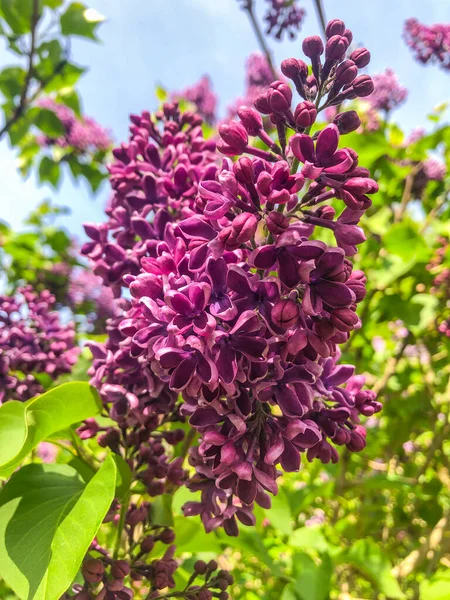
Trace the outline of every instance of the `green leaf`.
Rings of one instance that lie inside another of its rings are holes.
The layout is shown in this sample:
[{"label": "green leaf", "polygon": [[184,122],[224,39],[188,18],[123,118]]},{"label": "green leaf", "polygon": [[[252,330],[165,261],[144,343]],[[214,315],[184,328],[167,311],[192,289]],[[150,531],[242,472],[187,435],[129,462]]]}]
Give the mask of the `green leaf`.
[{"label": "green leaf", "polygon": [[34,123],[43,133],[52,138],[57,138],[65,133],[65,129],[63,124],[53,111],[46,109],[39,109],[34,119]]},{"label": "green leaf", "polygon": [[385,594],[388,598],[397,599],[405,598],[401,590],[397,580],[392,574],[392,566],[383,549],[371,538],[356,540],[348,551],[340,557],[340,562],[352,564],[357,567],[362,574],[373,583],[380,592]]},{"label": "green leaf", "polygon": [[29,0],[0,0],[0,8],[6,22],[11,29],[13,34],[18,35],[28,33],[31,29],[33,10],[33,3]]},{"label": "green leaf", "polygon": [[285,491],[281,488],[278,494],[272,500],[272,508],[266,511],[266,518],[270,521],[271,525],[284,534],[291,535],[293,522],[290,505]]},{"label": "green leaf", "polygon": [[128,464],[120,455],[116,454],[112,454],[112,458],[114,459],[116,465],[117,471],[116,495],[119,499],[124,498],[130,488],[132,480],[132,474],[130,468]]},{"label": "green leaf", "polygon": [[437,573],[429,579],[422,580],[420,584],[420,600],[448,600],[450,597],[450,568],[449,570]]},{"label": "green leaf", "polygon": [[99,24],[104,21],[104,17],[94,10],[95,9],[88,8],[83,4],[79,2],[73,2],[62,15],[60,21],[62,34],[67,36],[74,35],[88,38],[93,40],[97,40],[95,32]]},{"label": "green leaf", "polygon": [[168,98],[168,94],[167,90],[160,85],[157,85],[155,90],[155,94],[157,98],[160,102],[166,102]]},{"label": "green leaf", "polygon": [[26,74],[25,70],[19,67],[7,67],[0,72],[0,89],[1,91],[7,99],[11,99],[21,94],[25,81]]},{"label": "green leaf", "polygon": [[65,88],[70,88],[74,86],[86,69],[70,63],[65,63],[61,71],[50,80],[44,88],[46,93],[57,92]]},{"label": "green leaf", "polygon": [[151,504],[151,519],[152,525],[158,526],[162,526],[171,527],[174,523],[172,511],[173,494],[163,494],[155,498]]},{"label": "green leaf", "polygon": [[294,554],[293,561],[294,568],[297,575],[295,588],[298,596],[302,600],[327,600],[329,597],[330,587],[330,583],[332,572],[332,563],[328,554],[323,555],[320,564],[316,564],[314,560],[305,553]]},{"label": "green leaf", "polygon": [[52,389],[44,394],[26,402],[10,401],[0,406],[0,477],[7,477],[33,449],[42,441],[53,434],[85,419],[93,416],[101,411],[101,403],[97,391],[87,383],[81,382],[71,382]]},{"label": "green leaf", "polygon": [[44,156],[41,161],[39,165],[39,176],[41,183],[46,181],[52,184],[56,188],[58,184],[60,177],[60,166],[48,157]]},{"label": "green leaf", "polygon": [[328,544],[322,532],[321,527],[313,526],[311,527],[303,527],[298,529],[293,532],[290,538],[290,545],[300,549],[313,549],[321,553],[328,551]]},{"label": "green leaf", "polygon": [[419,233],[415,224],[404,221],[393,225],[383,238],[383,247],[390,253],[400,257],[405,261],[415,258],[417,260],[426,259],[430,253],[429,249],[423,238]]},{"label": "green leaf", "polygon": [[76,471],[68,465],[28,465],[15,474],[0,493],[0,574],[21,600],[58,600],[71,584],[90,545],[114,498],[116,469],[114,461],[109,456],[100,469],[86,486]]},{"label": "green leaf", "polygon": [[206,533],[203,525],[199,517],[191,517],[187,518],[180,516],[175,516],[174,521],[174,528],[176,532],[177,547],[180,552],[189,552],[196,553],[208,551],[209,552],[221,552],[221,547],[219,541],[214,532]]}]

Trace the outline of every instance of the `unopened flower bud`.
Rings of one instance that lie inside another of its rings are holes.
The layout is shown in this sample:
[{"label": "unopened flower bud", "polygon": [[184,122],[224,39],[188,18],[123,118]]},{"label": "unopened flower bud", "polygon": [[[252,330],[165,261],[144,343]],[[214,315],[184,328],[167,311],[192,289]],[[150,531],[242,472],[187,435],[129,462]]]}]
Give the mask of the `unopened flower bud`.
[{"label": "unopened flower bud", "polygon": [[242,213],[233,220],[232,226],[236,233],[236,242],[240,244],[248,241],[253,238],[257,227],[258,220],[255,214],[249,213]]},{"label": "unopened flower bud", "polygon": [[291,299],[281,299],[272,307],[271,315],[273,322],[278,326],[287,329],[296,324],[299,316],[299,307],[298,303]]},{"label": "unopened flower bud", "polygon": [[105,585],[108,589],[109,590],[113,592],[118,592],[122,590],[124,586],[123,580],[119,579],[108,579]]},{"label": "unopened flower bud", "polygon": [[111,569],[111,573],[114,578],[119,579],[124,579],[128,575],[130,571],[130,567],[127,561],[123,560],[118,560],[113,563]]},{"label": "unopened flower bud", "polygon": [[281,64],[281,70],[283,74],[290,79],[293,80],[299,79],[303,81],[307,77],[308,73],[308,69],[307,65],[302,61],[294,58],[290,58],[284,60]]},{"label": "unopened flower bud", "polygon": [[344,60],[338,67],[336,71],[335,80],[337,85],[346,85],[352,82],[356,78],[358,71],[356,64],[351,60]]},{"label": "unopened flower bud", "polygon": [[289,224],[289,220],[286,216],[281,213],[277,211],[272,211],[267,215],[266,220],[266,224],[268,229],[272,234],[279,235],[283,233],[288,228]]},{"label": "unopened flower bud", "polygon": [[345,30],[342,35],[344,37],[348,40],[348,46],[350,45],[353,39],[353,34],[350,29],[345,29]]},{"label": "unopened flower bud", "polygon": [[155,544],[153,536],[150,535],[145,537],[143,541],[141,543],[141,550],[147,553],[151,552]]},{"label": "unopened flower bud", "polygon": [[374,90],[374,86],[373,81],[371,77],[367,75],[362,75],[358,77],[353,81],[353,89],[358,97],[365,97],[370,95]]},{"label": "unopened flower bud", "polygon": [[270,114],[272,111],[266,94],[265,93],[260,95],[254,100],[254,105],[257,110],[261,113],[264,114]]},{"label": "unopened flower bud", "polygon": [[254,173],[253,162],[249,157],[245,157],[245,156],[238,159],[238,161],[233,164],[233,170],[236,176],[237,180],[241,183],[248,184],[252,184],[254,179]]},{"label": "unopened flower bud", "polygon": [[323,54],[324,48],[322,40],[319,36],[311,36],[304,39],[302,46],[303,51],[306,56],[310,58],[319,56]]},{"label": "unopened flower bud", "polygon": [[325,55],[327,60],[337,61],[343,58],[348,47],[348,42],[346,38],[339,35],[333,35],[327,42],[325,50]]},{"label": "unopened flower bud", "polygon": [[358,48],[353,51],[350,55],[350,59],[356,64],[358,68],[362,68],[368,65],[371,57],[369,49],[362,47],[364,48]]},{"label": "unopened flower bud", "polygon": [[340,36],[344,33],[345,29],[345,24],[342,20],[338,19],[333,19],[328,22],[328,23],[326,27],[326,36],[328,39],[332,37],[333,36],[339,35]]},{"label": "unopened flower bud", "polygon": [[207,565],[204,561],[200,560],[199,560],[195,562],[194,567],[195,572],[196,572],[201,575],[205,574],[207,570]]},{"label": "unopened flower bud", "polygon": [[256,136],[263,126],[262,118],[258,112],[254,109],[250,107],[243,106],[238,109],[237,113],[242,123],[249,135]]},{"label": "unopened flower bud", "polygon": [[245,149],[248,143],[248,135],[246,130],[242,124],[234,121],[233,121],[228,124],[222,124],[219,129],[219,134],[224,142],[232,149],[238,154],[242,153]]},{"label": "unopened flower bud", "polygon": [[168,528],[163,530],[159,536],[158,536],[160,541],[165,544],[170,544],[174,542],[175,538],[175,532],[171,529]]},{"label": "unopened flower bud", "polygon": [[317,111],[316,107],[314,103],[307,101],[305,101],[298,104],[296,108],[294,113],[294,117],[297,127],[302,128],[307,128],[311,126],[315,121],[317,116]]},{"label": "unopened flower bud", "polygon": [[105,571],[103,563],[100,559],[88,558],[83,562],[82,570],[82,574],[85,580],[90,583],[99,583],[102,579]]},{"label": "unopened flower bud", "polygon": [[347,134],[356,130],[360,126],[361,122],[359,117],[356,111],[352,110],[337,114],[334,118],[333,122],[338,128],[340,134]]}]

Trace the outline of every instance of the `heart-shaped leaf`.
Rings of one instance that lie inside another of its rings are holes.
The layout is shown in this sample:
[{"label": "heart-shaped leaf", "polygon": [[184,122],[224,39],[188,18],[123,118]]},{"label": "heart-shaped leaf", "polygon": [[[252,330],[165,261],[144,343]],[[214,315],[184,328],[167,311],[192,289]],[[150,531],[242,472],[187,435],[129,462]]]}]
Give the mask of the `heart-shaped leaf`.
[{"label": "heart-shaped leaf", "polygon": [[86,485],[76,470],[67,465],[28,465],[16,472],[0,493],[0,575],[14,591],[21,600],[58,600],[72,582],[88,549],[114,498],[116,479],[116,468],[113,459],[109,456],[94,477]]},{"label": "heart-shaped leaf", "polygon": [[94,415],[99,413],[101,409],[101,401],[95,389],[85,382],[71,382],[57,387],[41,395],[26,402],[10,401],[0,407],[0,477],[8,477],[17,467],[25,456],[43,440],[55,433]]}]

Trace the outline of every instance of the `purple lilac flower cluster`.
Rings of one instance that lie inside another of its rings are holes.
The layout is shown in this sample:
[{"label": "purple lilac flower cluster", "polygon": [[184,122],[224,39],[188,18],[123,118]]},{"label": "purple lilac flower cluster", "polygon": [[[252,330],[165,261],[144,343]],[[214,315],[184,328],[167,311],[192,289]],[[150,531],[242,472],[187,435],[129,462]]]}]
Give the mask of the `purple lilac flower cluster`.
[{"label": "purple lilac flower cluster", "polygon": [[123,277],[128,274],[137,275],[141,268],[141,259],[145,257],[157,258],[159,242],[170,238],[175,221],[192,215],[194,203],[200,182],[210,179],[214,180],[217,170],[217,157],[215,153],[215,141],[203,139],[200,117],[190,112],[181,113],[176,103],[167,104],[153,117],[147,112],[131,116],[130,140],[113,151],[115,160],[109,167],[110,177],[113,193],[106,211],[109,218],[105,224],[85,224],[85,231],[92,240],[83,246],[82,253],[96,263],[94,270],[113,291],[116,296],[120,296],[124,283]]},{"label": "purple lilac flower cluster", "polygon": [[[133,582],[133,587],[141,591],[140,597],[144,597],[148,600],[174,597],[169,594],[162,597],[159,590],[174,587],[173,574],[177,567],[177,563],[174,559],[175,545],[170,544],[169,538],[173,537],[171,530],[166,529],[154,538],[148,535],[141,544],[140,557],[144,558],[153,548],[157,541],[170,545],[161,560],[146,563],[142,560],[129,561],[123,560],[114,560],[97,544],[91,549],[100,555],[97,557],[89,556],[84,562],[81,571],[85,581],[84,585],[78,584],[74,585],[75,596],[69,596],[75,600],[124,600],[131,600],[136,597],[131,589],[124,583],[130,578]],[[228,600],[229,594],[225,591],[233,582],[233,578],[227,571],[218,570],[218,563],[214,559],[207,563],[199,559],[193,566],[193,573],[182,594],[175,594],[187,600],[211,600],[215,598],[222,600]],[[147,587],[142,585],[145,580],[154,582],[149,593]]]},{"label": "purple lilac flower cluster", "polygon": [[275,79],[266,57],[259,52],[253,52],[247,58],[245,66],[245,89],[244,96],[239,98],[230,105],[227,110],[227,116],[229,120],[236,116],[238,108],[242,106],[252,106],[256,97],[265,91],[265,90]]},{"label": "purple lilac flower cluster", "polygon": [[0,403],[12,399],[25,401],[45,391],[36,374],[45,374],[54,380],[62,374],[70,373],[79,353],[79,349],[75,342],[75,331],[73,323],[63,325],[55,308],[55,298],[49,291],[35,292],[30,286],[19,289],[15,296],[0,296]]},{"label": "purple lilac flower cluster", "polygon": [[48,96],[38,101],[38,106],[51,111],[58,117],[64,127],[65,131],[64,135],[57,138],[51,138],[47,136],[41,136],[37,139],[39,144],[46,147],[56,145],[64,148],[70,147],[82,153],[86,152],[101,151],[105,151],[109,149],[111,145],[111,137],[108,131],[101,126],[93,119],[89,117],[78,117],[71,108],[65,105],[57,102]]},{"label": "purple lilac flower cluster", "polygon": [[305,16],[305,10],[297,5],[296,0],[267,0],[269,6],[266,14],[264,18],[267,26],[266,31],[267,35],[271,35],[276,39],[281,40],[285,32],[291,40],[295,39],[300,31],[303,20]]},{"label": "purple lilac flower cluster", "polygon": [[205,75],[198,82],[191,86],[185,88],[181,91],[173,95],[175,101],[183,98],[196,105],[198,113],[205,122],[212,124],[217,120],[217,110],[218,98],[216,94],[214,93],[209,76]]},{"label": "purple lilac flower cluster", "polygon": [[410,18],[405,22],[404,29],[404,39],[412,51],[416,60],[424,64],[433,63],[437,64],[446,70],[450,69],[450,24],[436,24],[428,26],[421,23],[416,18]]},{"label": "purple lilac flower cluster", "polygon": [[[448,264],[449,250],[449,240],[443,236],[438,239],[439,246],[436,249],[434,254],[426,268],[430,272],[434,275],[433,285],[430,289],[431,293],[439,297],[442,306],[447,312],[450,307],[448,302],[450,295],[450,268]],[[447,317],[438,324],[438,331],[448,337],[450,337],[450,317]]]},{"label": "purple lilac flower cluster", "polygon": [[118,307],[111,289],[105,286],[101,278],[85,268],[78,267],[71,271],[67,295],[69,306],[76,312],[81,308],[86,309],[89,313],[93,315],[92,319],[103,321],[107,319],[121,314],[121,309]]},{"label": "purple lilac flower cluster", "polygon": [[[293,83],[302,100],[292,109],[293,91],[284,81],[274,81],[255,101],[255,108],[243,107],[237,111],[240,121],[221,125],[218,149],[228,157],[241,156],[236,162],[226,157],[218,170],[209,145],[200,137],[194,185],[187,194],[174,194],[176,182],[186,182],[183,162],[183,177],[176,178],[165,155],[173,157],[173,132],[168,135],[170,150],[160,152],[148,139],[164,142],[148,112],[133,118],[132,142],[114,152],[117,161],[110,169],[117,215],[108,210],[113,225],[85,227],[92,240],[83,251],[97,261],[96,269],[112,287],[127,284],[133,301],[123,317],[110,322],[108,343],[91,345],[94,354],[93,379],[118,422],[123,418],[151,432],[143,422],[154,413],[185,416],[201,436],[200,445],[190,451],[190,463],[197,471],[186,484],[191,490],[201,492],[201,501],[185,504],[185,515],[200,514],[207,531],[222,525],[230,536],[238,533],[237,521],[253,524],[253,502],[268,508],[271,494],[277,494],[278,464],[285,471],[298,471],[302,454],[325,463],[339,460],[336,444],[357,452],[365,447],[365,432],[358,415],[371,416],[382,408],[371,391],[363,390],[364,377],[354,375],[354,366],[339,364],[339,347],[360,324],[355,308],[365,295],[365,275],[353,269],[350,258],[365,239],[358,223],[378,188],[351,148],[338,149],[340,135],[356,130],[361,123],[355,111],[339,113],[332,124],[310,136],[319,111],[347,100],[370,95],[373,89],[372,79],[357,72],[370,61],[369,51],[362,47],[345,56],[353,36],[340,19],[328,23],[326,45],[316,36],[305,39],[302,50],[312,63],[312,75],[304,61],[294,58],[283,61],[281,71]],[[164,128],[169,123],[178,136],[181,117],[175,107],[165,107]],[[278,143],[265,132],[261,115],[266,115],[278,131]],[[324,229],[333,232],[337,246],[329,246],[318,238]],[[187,139],[183,133],[179,140],[186,157]],[[107,241],[108,229],[114,229],[115,244]],[[257,137],[268,149],[253,144],[250,138]],[[177,394],[182,394],[182,405],[176,403]],[[171,419],[159,416],[158,424]],[[288,130],[295,132],[288,142]]]},{"label": "purple lilac flower cluster", "polygon": [[388,112],[396,108],[404,102],[408,95],[408,90],[399,83],[397,76],[391,68],[387,68],[383,73],[380,73],[373,76],[374,90],[372,94],[367,99],[368,103],[373,109]]}]

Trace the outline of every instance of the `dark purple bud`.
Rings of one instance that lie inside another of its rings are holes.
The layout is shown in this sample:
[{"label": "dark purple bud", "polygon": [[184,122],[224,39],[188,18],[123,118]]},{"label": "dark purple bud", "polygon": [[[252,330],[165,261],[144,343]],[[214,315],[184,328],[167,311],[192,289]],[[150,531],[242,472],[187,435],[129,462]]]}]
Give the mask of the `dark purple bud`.
[{"label": "dark purple bud", "polygon": [[272,307],[271,316],[274,323],[282,328],[287,329],[296,324],[299,316],[299,304],[291,299],[281,299]]},{"label": "dark purple bud", "polygon": [[233,220],[232,226],[236,234],[235,240],[239,244],[244,243],[250,240],[254,235],[257,227],[258,221],[256,215],[249,213],[242,213]]},{"label": "dark purple bud", "polygon": [[308,69],[307,65],[302,61],[294,58],[290,58],[284,60],[281,64],[281,70],[283,74],[289,79],[294,80],[299,79],[303,81],[307,77],[308,73]]},{"label": "dark purple bud", "polygon": [[278,113],[283,113],[289,109],[291,104],[292,98],[292,91],[288,85],[278,81],[272,84],[270,89],[268,90],[267,97],[271,111]]},{"label": "dark purple bud", "polygon": [[351,31],[352,30],[346,29],[345,30],[342,35],[348,40],[348,46],[350,45],[353,39],[353,35]]},{"label": "dark purple bud", "polygon": [[355,327],[359,320],[355,312],[349,308],[337,308],[332,311],[331,316],[331,320],[333,324],[339,331],[346,332],[352,331]]},{"label": "dark purple bud", "polygon": [[307,101],[305,101],[298,104],[295,110],[294,115],[295,122],[298,128],[307,128],[311,126],[315,121],[317,116],[317,111],[316,107],[314,103]]},{"label": "dark purple bud", "polygon": [[213,572],[213,571],[217,570],[218,566],[218,563],[214,560],[210,560],[207,566],[209,572]]},{"label": "dark purple bud", "polygon": [[254,105],[255,107],[260,113],[265,114],[270,114],[272,111],[266,93],[264,93],[257,97],[254,101]]},{"label": "dark purple bud", "polygon": [[337,61],[342,59],[346,51],[348,46],[347,39],[339,35],[335,35],[328,40],[326,45],[325,52],[326,59],[333,61]]},{"label": "dark purple bud", "polygon": [[108,579],[105,585],[107,589],[113,592],[119,592],[123,589],[124,585],[123,580],[119,579]]},{"label": "dark purple bud", "polygon": [[356,111],[352,110],[337,114],[334,118],[333,122],[338,128],[340,134],[347,134],[356,130],[360,126],[361,122],[359,117]]},{"label": "dark purple bud", "polygon": [[90,583],[98,583],[102,580],[105,570],[102,560],[91,558],[87,558],[83,563],[82,570],[82,574],[85,580]]},{"label": "dark purple bud", "polygon": [[364,427],[357,425],[355,429],[351,431],[351,441],[347,444],[347,448],[351,451],[356,452],[363,450],[366,445],[366,431]]},{"label": "dark purple bud", "polygon": [[358,72],[358,69],[355,63],[351,60],[344,60],[338,67],[336,71],[335,79],[337,84],[344,85],[351,83],[356,77]]},{"label": "dark purple bud", "polygon": [[345,30],[345,24],[342,20],[338,19],[331,19],[333,20],[329,21],[326,27],[326,36],[328,39],[332,37],[337,35],[341,37]]},{"label": "dark purple bud", "polygon": [[353,51],[350,55],[350,59],[356,64],[358,68],[362,68],[368,65],[370,61],[371,56],[369,50],[363,47],[362,48],[358,48]]},{"label": "dark purple bud", "polygon": [[127,561],[123,560],[118,560],[113,563],[111,570],[111,575],[116,579],[124,579],[130,572],[130,567]]},{"label": "dark purple bud", "polygon": [[175,538],[175,533],[172,529],[166,528],[168,529],[163,530],[159,536],[158,536],[160,541],[165,544],[171,544],[174,542]]},{"label": "dark purple bud", "polygon": [[263,126],[262,118],[258,112],[254,108],[243,106],[238,109],[237,113],[242,123],[249,135],[256,136]]},{"label": "dark purple bud", "polygon": [[370,95],[374,90],[374,86],[373,81],[371,77],[367,75],[361,75],[354,80],[353,85],[353,89],[358,97],[365,97]]},{"label": "dark purple bud", "polygon": [[219,594],[218,599],[219,600],[229,600],[230,597],[228,593],[224,591],[223,591]]},{"label": "dark purple bud", "polygon": [[248,143],[248,136],[247,132],[242,124],[234,121],[233,121],[228,124],[222,124],[219,129],[219,134],[224,142],[232,149],[235,150],[237,154],[242,153],[245,149]]},{"label": "dark purple bud", "polygon": [[319,36],[311,36],[304,39],[302,46],[303,51],[306,56],[310,58],[319,56],[323,54],[324,48],[323,42]]},{"label": "dark purple bud", "polygon": [[207,565],[204,561],[200,560],[199,560],[195,562],[194,567],[194,571],[199,574],[202,575],[203,575],[206,573],[207,569]]},{"label": "dark purple bud", "polygon": [[277,236],[285,232],[289,225],[289,220],[286,216],[281,213],[277,211],[273,211],[267,215],[266,220],[266,224],[269,231]]},{"label": "dark purple bud", "polygon": [[233,170],[235,174],[237,179],[240,183],[249,184],[253,183],[254,179],[254,174],[253,161],[248,157],[241,157],[237,162],[233,164]]},{"label": "dark purple bud", "polygon": [[147,553],[151,552],[155,544],[154,537],[150,535],[145,537],[143,541],[141,543],[141,549],[146,553]]}]

